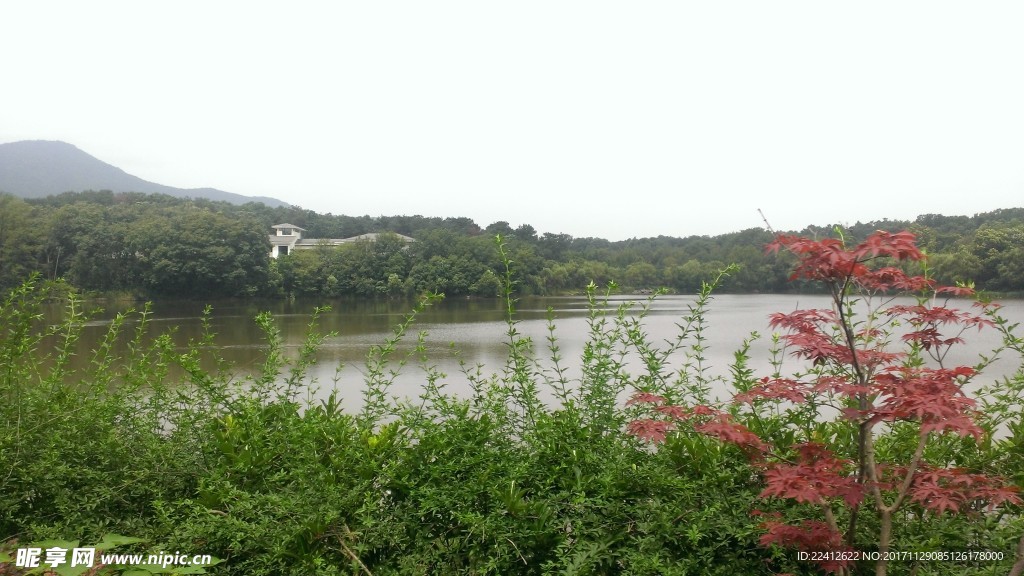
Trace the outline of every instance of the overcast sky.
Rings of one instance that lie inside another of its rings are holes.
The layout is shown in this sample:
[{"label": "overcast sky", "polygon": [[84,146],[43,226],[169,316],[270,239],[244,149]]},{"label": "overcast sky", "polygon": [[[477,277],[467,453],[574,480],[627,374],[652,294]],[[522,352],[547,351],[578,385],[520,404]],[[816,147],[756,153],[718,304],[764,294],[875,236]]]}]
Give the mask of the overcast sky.
[{"label": "overcast sky", "polygon": [[467,216],[482,226],[500,220],[533,225],[538,231],[617,239],[662,235],[718,234],[761,226],[760,207],[775,228],[913,217],[923,213],[966,214],[1024,205],[1024,2],[620,1],[394,1],[264,3],[217,1],[5,2],[0,12],[0,143],[28,139],[62,140],[146,180],[184,188],[209,186],[241,194],[271,196],[312,210],[338,214]]}]

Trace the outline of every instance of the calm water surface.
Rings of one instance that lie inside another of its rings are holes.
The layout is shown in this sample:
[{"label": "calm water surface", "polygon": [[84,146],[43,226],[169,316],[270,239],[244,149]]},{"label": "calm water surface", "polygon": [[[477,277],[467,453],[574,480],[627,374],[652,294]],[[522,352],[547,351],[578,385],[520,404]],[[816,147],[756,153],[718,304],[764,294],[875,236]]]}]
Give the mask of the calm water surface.
[{"label": "calm water surface", "polygon": [[[314,307],[321,304],[331,304],[333,310],[321,316],[320,331],[338,333],[325,341],[318,354],[318,363],[309,374],[320,388],[314,397],[324,397],[337,386],[348,407],[356,409],[361,403],[365,356],[372,345],[382,344],[411,309],[413,303],[404,301],[258,302],[214,304],[211,321],[221,355],[242,375],[254,372],[263,361],[267,343],[253,319],[260,311],[271,311],[279,327],[289,354],[296,355]],[[508,338],[503,301],[479,299],[448,299],[429,308],[418,318],[394,356],[395,360],[409,358],[391,391],[399,396],[416,397],[426,377],[414,352],[418,332],[425,331],[429,363],[446,375],[449,391],[468,395],[469,385],[459,366],[460,359],[470,366],[483,365],[484,374],[500,373],[506,363]],[[769,314],[803,308],[830,307],[826,296],[766,295],[717,295],[707,314],[707,363],[712,374],[725,376],[737,346],[754,331],[762,335],[751,347],[751,366],[760,374],[768,374],[772,331],[768,326]],[[588,335],[587,302],[583,297],[524,298],[518,302],[518,332],[534,340],[535,353],[542,367],[549,367],[547,312],[550,307],[554,312],[559,349],[570,378],[580,376],[580,359]],[[200,338],[203,303],[166,301],[155,304],[151,327],[155,332],[174,331],[174,340],[184,350],[189,340]],[[644,324],[651,341],[660,344],[676,338],[679,324],[694,302],[693,296],[663,296],[656,299]],[[971,347],[963,347],[947,362],[969,364],[998,344],[999,336],[993,329],[964,334]],[[94,317],[82,340],[81,360],[101,339],[118,308],[114,307]],[[1024,321],[1024,300],[1004,301],[1003,315],[1014,321]],[[1015,371],[1020,359],[1006,358],[988,371],[988,379]],[[627,296],[610,299],[609,322],[614,318],[614,307],[626,302],[643,302],[645,297]],[[632,372],[640,373],[640,366],[635,357],[627,358]],[[678,353],[672,366],[678,368],[684,358]],[[794,359],[786,358],[786,367],[798,368]]]}]

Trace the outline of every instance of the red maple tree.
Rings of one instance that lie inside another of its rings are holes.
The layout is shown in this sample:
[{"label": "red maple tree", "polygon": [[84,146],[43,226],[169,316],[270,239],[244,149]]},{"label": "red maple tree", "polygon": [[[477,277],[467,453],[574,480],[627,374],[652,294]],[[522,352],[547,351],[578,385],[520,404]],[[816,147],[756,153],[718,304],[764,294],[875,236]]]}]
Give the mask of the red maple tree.
[{"label": "red maple tree", "polygon": [[[788,500],[819,508],[822,518],[789,523],[777,516],[763,520],[761,543],[807,551],[852,551],[858,542],[873,541],[879,553],[890,551],[895,513],[906,506],[917,506],[927,513],[981,513],[996,506],[1021,503],[1016,487],[978,470],[967,470],[929,462],[924,458],[929,442],[947,433],[982,439],[984,431],[976,422],[975,401],[964,392],[964,386],[975,374],[974,368],[943,366],[949,348],[963,343],[963,332],[993,324],[983,315],[947,307],[947,297],[972,295],[970,288],[939,286],[927,276],[908,274],[905,264],[925,259],[910,232],[876,232],[852,248],[842,239],[815,240],[781,234],[767,248],[768,252],[788,251],[798,258],[790,279],[821,282],[830,294],[832,309],[799,310],[770,316],[770,325],[782,331],[781,339],[792,353],[811,367],[798,378],[767,377],[733,399],[734,407],[744,406],[753,412],[760,403],[773,402],[834,408],[836,425],[852,431],[855,442],[827,444],[810,437],[792,445],[777,446],[740,423],[727,411],[705,406],[670,406],[663,397],[645,393],[634,395],[630,404],[652,404],[652,418],[631,423],[627,431],[648,441],[661,442],[684,421],[696,431],[741,447],[755,462],[765,485],[760,497]],[[879,435],[895,426],[914,426],[916,442],[902,461],[880,462],[875,447]],[[816,563],[827,573],[851,575],[854,565],[827,554]],[[878,533],[865,538],[857,516],[868,512],[877,515]],[[887,561],[883,553],[875,564],[875,574],[886,575]],[[893,303],[896,294],[917,296],[916,304]],[[910,327],[898,340],[903,345],[893,348],[895,326]],[[828,415],[819,411],[815,417],[825,421]]]}]

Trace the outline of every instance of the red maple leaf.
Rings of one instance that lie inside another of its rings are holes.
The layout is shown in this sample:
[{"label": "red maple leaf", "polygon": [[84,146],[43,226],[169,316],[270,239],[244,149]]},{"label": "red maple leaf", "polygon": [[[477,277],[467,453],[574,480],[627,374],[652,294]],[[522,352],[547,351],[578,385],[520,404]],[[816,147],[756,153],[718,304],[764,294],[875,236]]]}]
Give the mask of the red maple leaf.
[{"label": "red maple leaf", "polygon": [[876,231],[855,247],[851,252],[859,258],[865,258],[869,256],[873,258],[882,257],[887,257],[899,260],[912,260],[916,261],[923,260],[926,256],[916,247],[915,235],[907,231],[892,233],[884,231]]},{"label": "red maple leaf", "polygon": [[760,382],[745,393],[738,394],[733,398],[737,402],[752,404],[758,399],[785,400],[795,403],[802,403],[806,401],[809,392],[805,384],[795,380],[783,378],[771,378],[765,377]]},{"label": "red maple leaf", "polygon": [[924,468],[914,475],[910,493],[912,500],[921,504],[927,509],[938,513],[963,511],[969,504],[977,508],[991,508],[1006,504],[1020,504],[1021,500],[1018,494],[1018,488],[1006,484],[1002,479],[982,474],[972,473],[962,468]]},{"label": "red maple leaf", "polygon": [[974,370],[968,367],[959,367],[951,369],[938,369],[902,367],[888,370],[876,376],[876,389],[881,395],[877,406],[872,412],[882,420],[905,420],[922,422],[924,432],[949,430],[961,435],[971,435],[981,439],[982,429],[974,423],[974,400],[964,395],[959,380],[974,375]]},{"label": "red maple leaf", "polygon": [[658,406],[653,409],[657,412],[678,420],[685,420],[692,417],[693,413],[685,408],[680,406]]},{"label": "red maple leaf", "polygon": [[936,326],[948,324],[958,325],[966,327],[975,327],[979,329],[994,326],[994,322],[984,317],[957,309],[940,306],[928,306],[917,304],[919,305],[895,305],[886,309],[885,313],[890,316],[903,316],[908,323],[914,326]]},{"label": "red maple leaf", "polygon": [[662,404],[667,401],[665,397],[649,392],[637,392],[626,402],[626,406],[643,403]]},{"label": "red maple leaf", "polygon": [[767,451],[768,447],[760,438],[746,427],[733,421],[728,414],[720,413],[712,420],[698,425],[693,428],[702,433],[719,439],[725,442],[732,443],[756,454],[761,454]]},{"label": "red maple leaf", "polygon": [[675,424],[671,422],[660,420],[642,419],[632,421],[627,424],[627,432],[632,435],[640,439],[655,443],[664,443],[668,433],[676,428]]},{"label": "red maple leaf", "polygon": [[[769,520],[762,523],[761,527],[767,531],[760,538],[760,544],[764,546],[777,545],[781,547],[807,552],[816,551],[828,551],[833,552],[852,551],[843,542],[842,535],[829,527],[826,523],[815,520],[805,520],[796,525],[791,525],[776,521]],[[852,565],[853,560],[844,560],[842,555],[830,555],[814,562],[827,573],[835,573]],[[853,558],[852,554],[846,557]]]},{"label": "red maple leaf", "polygon": [[774,497],[792,499],[802,503],[821,504],[832,498],[841,498],[848,506],[856,506],[862,499],[864,495],[863,485],[858,483],[856,477],[851,475],[851,461],[837,458],[820,443],[803,443],[795,447],[799,455],[797,464],[777,463],[764,472],[766,486],[760,497]]},{"label": "red maple leaf", "polygon": [[905,292],[921,292],[934,287],[934,281],[922,276],[913,276],[906,274],[903,270],[893,267],[885,267],[869,271],[857,278],[857,283],[868,290],[888,291],[893,290]]},{"label": "red maple leaf", "polygon": [[976,293],[973,288],[966,286],[943,286],[936,288],[935,293],[938,295],[942,295],[947,294],[956,297],[965,297],[972,296]]}]

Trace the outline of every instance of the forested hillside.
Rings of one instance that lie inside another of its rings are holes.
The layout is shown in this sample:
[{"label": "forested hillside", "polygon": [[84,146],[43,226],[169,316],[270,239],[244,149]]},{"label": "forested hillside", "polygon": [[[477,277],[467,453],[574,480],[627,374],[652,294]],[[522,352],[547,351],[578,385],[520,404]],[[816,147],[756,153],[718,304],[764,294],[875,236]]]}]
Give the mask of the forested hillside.
[{"label": "forested hillside", "polygon": [[[321,214],[295,207],[269,207],[255,202],[243,205],[133,193],[83,192],[26,200],[0,194],[0,289],[16,285],[33,272],[49,279],[63,277],[82,290],[124,292],[146,297],[322,296],[399,296],[433,290],[450,295],[495,296],[503,270],[493,240],[496,233],[506,237],[522,294],[555,294],[581,290],[592,281],[601,286],[612,280],[628,291],[664,287],[679,293],[696,292],[702,281],[732,262],[741,266],[722,286],[727,292],[790,292],[787,258],[765,257],[763,247],[773,236],[765,229],[751,229],[713,237],[702,236],[642,238],[617,242],[538,232],[528,224],[514,228],[502,221],[482,227],[468,218],[437,218],[417,216],[350,216]],[[855,224],[842,230],[847,238],[862,239],[875,230],[911,230],[929,255],[930,274],[942,283],[973,281],[981,289],[1004,292],[1024,292],[1024,207],[967,216],[922,215],[912,222],[891,220]],[[391,232],[414,237],[412,245],[386,235],[379,240],[296,252],[273,261],[267,237],[272,225],[287,222],[304,228],[307,238],[345,238],[371,232]],[[834,225],[825,225],[794,232],[813,237],[834,236]]]}]

